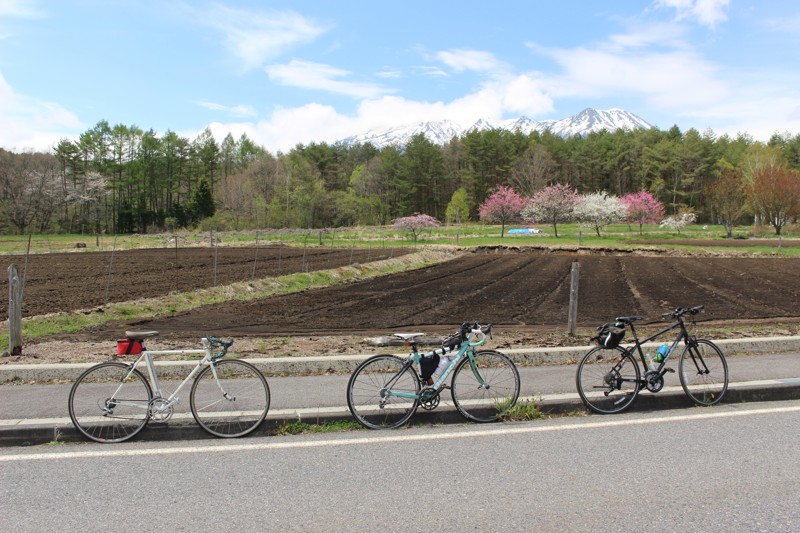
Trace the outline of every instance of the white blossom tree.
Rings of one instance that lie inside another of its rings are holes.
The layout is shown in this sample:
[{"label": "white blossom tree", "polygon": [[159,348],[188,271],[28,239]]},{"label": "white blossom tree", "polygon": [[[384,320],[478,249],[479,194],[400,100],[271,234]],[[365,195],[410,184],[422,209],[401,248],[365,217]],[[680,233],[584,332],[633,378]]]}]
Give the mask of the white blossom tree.
[{"label": "white blossom tree", "polygon": [[601,230],[610,224],[620,222],[625,219],[625,207],[616,196],[610,195],[604,191],[599,192],[582,195],[580,203],[575,207],[573,215],[578,223],[583,226],[592,227],[599,237]]},{"label": "white blossom tree", "polygon": [[571,220],[574,209],[580,202],[580,197],[576,190],[566,184],[556,184],[547,187],[535,194],[528,204],[521,212],[523,219],[536,222],[543,222],[551,224],[554,230],[554,236],[558,238],[557,223]]},{"label": "white blossom tree", "polygon": [[672,231],[676,231],[679,235],[681,230],[696,220],[696,214],[690,211],[683,211],[678,214],[669,216],[660,223],[659,227],[661,228],[666,227]]}]

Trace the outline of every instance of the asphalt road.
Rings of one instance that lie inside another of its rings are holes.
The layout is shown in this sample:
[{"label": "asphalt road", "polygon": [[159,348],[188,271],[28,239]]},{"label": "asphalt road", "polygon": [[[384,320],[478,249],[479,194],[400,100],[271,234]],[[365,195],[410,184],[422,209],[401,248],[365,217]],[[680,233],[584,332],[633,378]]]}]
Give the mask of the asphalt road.
[{"label": "asphalt road", "polygon": [[0,530],[163,531],[377,531],[799,531],[800,447],[795,445],[800,423],[800,401],[742,404],[650,412],[634,412],[613,416],[573,416],[542,421],[481,425],[467,424],[419,427],[384,432],[364,431],[280,437],[161,443],[130,442],[119,445],[75,444],[0,449]]}]

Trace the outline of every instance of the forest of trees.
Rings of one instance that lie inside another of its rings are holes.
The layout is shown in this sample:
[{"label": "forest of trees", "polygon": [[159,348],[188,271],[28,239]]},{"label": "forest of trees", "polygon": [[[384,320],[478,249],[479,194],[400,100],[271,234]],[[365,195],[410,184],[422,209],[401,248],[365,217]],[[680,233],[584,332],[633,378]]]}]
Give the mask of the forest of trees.
[{"label": "forest of trees", "polygon": [[772,216],[754,195],[735,195],[774,174],[795,182],[800,168],[800,135],[776,134],[765,144],[743,134],[734,138],[678,128],[607,132],[564,138],[547,133],[525,134],[503,130],[471,131],[439,147],[418,134],[404,146],[378,149],[372,145],[316,144],[298,145],[288,153],[271,153],[244,135],[235,140],[230,134],[219,143],[208,129],[192,140],[168,131],[161,135],[132,126],[115,125],[102,121],[75,140],[62,140],[51,153],[13,153],[0,149],[0,233],[142,233],[198,227],[231,230],[262,228],[321,228],[360,225],[382,225],[415,213],[426,214],[444,222],[478,220],[480,206],[499,186],[508,186],[528,198],[550,185],[565,184],[582,194],[603,191],[615,197],[646,190],[666,206],[667,216],[691,209],[701,223],[721,223],[723,217]]}]

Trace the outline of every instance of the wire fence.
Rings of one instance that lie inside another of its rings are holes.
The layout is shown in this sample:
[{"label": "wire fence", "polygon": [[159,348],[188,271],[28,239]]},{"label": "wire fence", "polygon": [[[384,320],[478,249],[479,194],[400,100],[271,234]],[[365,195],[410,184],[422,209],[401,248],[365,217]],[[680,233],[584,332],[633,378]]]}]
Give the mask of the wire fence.
[{"label": "wire fence", "polygon": [[[150,236],[138,239],[127,236],[99,236],[93,241],[44,237],[13,240],[21,253],[4,253],[5,266],[16,265],[23,282],[24,316],[30,316],[52,312],[92,308],[106,304],[249,281],[295,273],[305,273],[392,258],[415,250],[407,241],[360,239],[358,233],[328,235],[317,232],[295,233],[255,232],[250,240],[242,238],[240,234],[219,233],[212,231],[203,234]],[[0,290],[8,294],[9,279],[0,280]],[[1,310],[0,319],[8,318],[7,310]],[[10,240],[0,243],[7,249]],[[143,241],[151,246],[141,246]]]}]

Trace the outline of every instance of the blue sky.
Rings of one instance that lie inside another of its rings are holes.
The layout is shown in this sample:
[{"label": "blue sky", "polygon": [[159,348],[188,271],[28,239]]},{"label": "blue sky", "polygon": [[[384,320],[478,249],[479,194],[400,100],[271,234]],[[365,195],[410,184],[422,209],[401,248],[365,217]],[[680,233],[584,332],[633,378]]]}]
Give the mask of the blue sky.
[{"label": "blue sky", "polygon": [[163,132],[170,129],[191,139],[208,126],[220,140],[229,132],[237,138],[244,133],[271,152],[287,151],[299,143],[330,142],[367,131],[445,118],[467,126],[481,118],[495,120],[526,116],[534,120],[563,119],[587,108],[630,110],[659,128],[712,130],[716,135],[746,133],[758,140],[767,140],[774,132],[800,134],[800,3],[788,0],[587,0],[425,1],[294,0],[290,1],[32,0],[0,0],[0,147],[17,151],[50,149],[62,138],[74,139],[101,120]]}]

